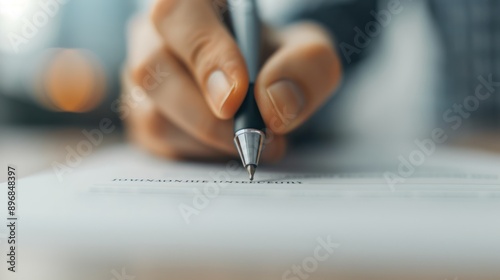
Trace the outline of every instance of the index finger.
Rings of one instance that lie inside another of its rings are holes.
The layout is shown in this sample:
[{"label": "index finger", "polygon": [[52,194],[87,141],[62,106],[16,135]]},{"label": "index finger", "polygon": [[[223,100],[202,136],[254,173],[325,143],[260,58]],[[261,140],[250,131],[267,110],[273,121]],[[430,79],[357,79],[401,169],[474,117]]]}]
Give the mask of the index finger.
[{"label": "index finger", "polygon": [[159,0],[153,11],[152,19],[157,29],[168,47],[185,65],[189,69],[205,97],[215,115],[222,119],[232,118],[243,101],[247,91],[249,80],[244,59],[235,41],[219,19],[214,9],[213,0]]}]

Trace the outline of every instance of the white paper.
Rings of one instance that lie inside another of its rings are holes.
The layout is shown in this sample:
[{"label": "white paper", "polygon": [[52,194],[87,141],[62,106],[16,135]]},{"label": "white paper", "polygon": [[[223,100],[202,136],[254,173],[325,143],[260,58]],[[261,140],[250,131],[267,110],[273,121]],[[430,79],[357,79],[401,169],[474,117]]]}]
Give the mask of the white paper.
[{"label": "white paper", "polygon": [[[228,262],[250,260],[268,263],[276,261],[284,263],[307,256],[318,238],[332,238],[339,246],[331,261],[332,266],[408,265],[423,268],[438,262],[462,269],[476,265],[499,273],[497,264],[500,259],[500,200],[500,158],[486,154],[442,149],[426,159],[425,164],[416,168],[415,175],[391,187],[384,176],[388,171],[397,174],[398,158],[390,156],[379,157],[364,151],[317,149],[303,151],[289,157],[282,164],[259,167],[255,183],[249,183],[247,175],[237,162],[215,164],[186,162],[178,163],[152,157],[127,146],[119,146],[85,159],[81,166],[66,174],[62,183],[53,171],[19,181],[19,214],[21,223],[20,238],[26,244],[56,244],[72,251],[91,254],[99,248],[115,253],[129,250],[176,260],[203,261],[220,259]],[[0,201],[5,201],[6,192],[1,192]],[[1,207],[2,218],[6,216],[5,207]]]},{"label": "white paper", "polygon": [[219,196],[294,196],[298,197],[317,196],[337,196],[346,194],[358,196],[375,195],[387,196],[410,195],[418,196],[457,195],[490,195],[495,196],[500,189],[500,158],[481,153],[444,149],[427,157],[423,165],[414,165],[408,158],[402,172],[398,169],[402,163],[397,156],[390,157],[374,154],[370,156],[365,152],[350,150],[346,151],[324,148],[304,150],[292,155],[277,165],[265,165],[257,170],[256,181],[249,181],[247,173],[237,160],[220,163],[171,162],[151,157],[124,145],[90,158],[86,168],[77,169],[73,174],[62,176],[68,185],[78,186],[79,191],[102,193],[121,193],[190,195],[196,190]]}]

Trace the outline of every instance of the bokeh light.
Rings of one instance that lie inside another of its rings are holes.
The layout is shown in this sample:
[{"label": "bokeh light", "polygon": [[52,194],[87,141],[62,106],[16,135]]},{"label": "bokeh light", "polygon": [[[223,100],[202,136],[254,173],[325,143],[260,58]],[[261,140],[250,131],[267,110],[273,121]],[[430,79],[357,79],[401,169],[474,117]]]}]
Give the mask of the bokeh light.
[{"label": "bokeh light", "polygon": [[0,0],[0,18],[3,20],[16,20],[19,18],[37,2],[33,0],[18,0],[14,1],[10,0]]},{"label": "bokeh light", "polygon": [[45,65],[42,69],[41,82],[38,98],[40,103],[52,110],[58,111],[78,113],[91,111],[103,102],[105,89],[105,76],[102,64],[94,54],[86,50],[76,49],[57,49],[49,52],[46,57],[47,61]]}]

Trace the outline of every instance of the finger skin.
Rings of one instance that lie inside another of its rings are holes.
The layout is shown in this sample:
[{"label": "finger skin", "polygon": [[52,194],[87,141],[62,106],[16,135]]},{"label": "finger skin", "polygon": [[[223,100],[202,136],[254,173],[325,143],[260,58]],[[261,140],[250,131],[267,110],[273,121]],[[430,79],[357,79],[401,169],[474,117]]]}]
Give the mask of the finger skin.
[{"label": "finger skin", "polygon": [[142,108],[133,113],[134,117],[130,118],[128,135],[131,140],[149,152],[156,155],[173,159],[181,160],[186,159],[203,159],[207,158],[214,159],[226,155],[215,150],[202,145],[166,120],[153,106],[146,108]]},{"label": "finger skin", "polygon": [[[128,65],[130,71],[125,70],[121,75],[124,82],[124,96],[137,93],[136,87],[140,87],[146,95],[148,105],[142,104],[129,104],[128,108],[132,108],[131,112],[125,121],[136,125],[130,127],[132,139],[158,154],[172,158],[193,157],[199,152],[201,158],[209,156],[236,155],[236,152],[229,139],[222,143],[219,139],[212,139],[217,135],[217,131],[210,130],[210,134],[203,133],[201,128],[213,126],[220,127],[218,119],[213,116],[203,99],[194,81],[182,66],[168,54],[160,37],[149,20],[143,17],[133,18],[128,28]],[[176,146],[183,146],[183,143],[192,149],[184,149]],[[123,98],[123,100],[136,100],[141,98]],[[185,139],[185,141],[171,141],[171,139]],[[226,123],[227,129],[230,129],[230,125]],[[213,125],[208,124],[210,121]],[[189,133],[197,135],[193,136]]]},{"label": "finger skin", "polygon": [[127,66],[130,69],[140,69],[143,64],[147,62],[158,50],[164,48],[163,40],[157,32],[151,21],[147,16],[141,14],[131,18],[131,19],[127,25]]},{"label": "finger skin", "polygon": [[214,9],[212,0],[157,0],[151,16],[152,20],[168,49],[173,52],[192,74],[214,115],[219,118],[227,120],[232,118],[242,103],[246,94],[249,80],[245,62],[235,41],[219,19]]},{"label": "finger skin", "polygon": [[145,69],[160,69],[164,72],[170,74],[164,80],[158,83],[153,87],[143,84],[146,92],[160,112],[168,119],[181,129],[202,143],[226,153],[235,153],[235,148],[232,139],[233,135],[232,130],[233,122],[218,119],[211,111],[201,94],[198,88],[189,74],[176,59],[166,51],[158,51],[151,59],[141,71],[135,71],[136,75],[134,78],[136,82],[145,81],[151,72]]},{"label": "finger skin", "polygon": [[[151,154],[175,160],[202,160],[221,161],[235,159],[238,157],[237,153],[225,153],[201,143],[177,127],[166,119],[158,110],[150,99],[146,99],[137,104],[129,104],[128,106],[135,108],[125,120],[128,138],[134,143]],[[262,162],[275,162],[281,159],[285,155],[286,149],[286,141],[284,137],[276,137],[267,145],[263,153],[262,158]]]},{"label": "finger skin", "polygon": [[333,93],[341,81],[342,71],[340,59],[336,52],[331,39],[321,27],[313,23],[301,23],[285,29],[281,36],[281,44],[277,52],[267,61],[258,78],[256,89],[256,101],[266,124],[275,134],[286,134],[292,131],[305,122]]},{"label": "finger skin", "polygon": [[[154,106],[152,102],[147,101],[131,113],[130,117],[126,119],[127,135],[130,140],[146,151],[154,155],[175,160],[202,160],[221,161],[238,159],[238,155],[234,153],[230,154],[221,152],[218,150],[205,145],[185,133],[167,120],[163,116]],[[275,139],[265,147],[262,157],[263,163],[279,161],[286,154],[286,141],[284,137],[280,137]]]},{"label": "finger skin", "polygon": [[[210,110],[191,74],[170,50],[164,47],[162,43],[157,44],[156,48],[143,46],[133,42],[158,42],[159,34],[151,33],[152,25],[146,21],[138,21],[137,23],[140,27],[135,28],[133,33],[129,51],[129,55],[132,59],[132,81],[143,88],[157,108],[168,120],[200,142],[227,154],[236,154],[235,148],[231,140],[232,134],[228,133],[232,126],[232,122],[219,120]],[[147,48],[147,55],[143,52]]]},{"label": "finger skin", "polygon": [[[229,158],[236,158],[238,155],[233,142],[232,122],[219,120],[212,113],[204,100],[196,84],[183,65],[166,50],[162,49],[162,44],[154,38],[155,34],[144,19],[137,19],[129,27],[129,42],[128,64],[131,69],[123,71],[122,75],[124,94],[123,99],[137,104],[129,104],[125,121],[131,139],[150,152],[162,156],[175,159],[208,159],[217,160]],[[265,150],[262,158],[264,162],[278,160],[285,154],[286,144],[284,137],[273,137]],[[143,90],[146,100],[138,96],[137,87]],[[134,44],[138,41],[147,42],[158,42],[154,45]]]}]

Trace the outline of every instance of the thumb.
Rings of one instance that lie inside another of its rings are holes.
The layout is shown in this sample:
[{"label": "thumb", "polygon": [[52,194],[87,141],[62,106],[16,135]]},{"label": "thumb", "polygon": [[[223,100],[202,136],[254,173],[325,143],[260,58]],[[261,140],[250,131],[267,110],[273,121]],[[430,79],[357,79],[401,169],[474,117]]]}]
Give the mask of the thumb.
[{"label": "thumb", "polygon": [[300,23],[289,28],[281,34],[281,45],[278,50],[269,60],[262,70],[257,81],[256,100],[267,127],[277,134],[285,134],[290,132],[306,121],[331,95],[340,82],[342,74],[340,60],[329,36],[320,26],[312,23]]}]

